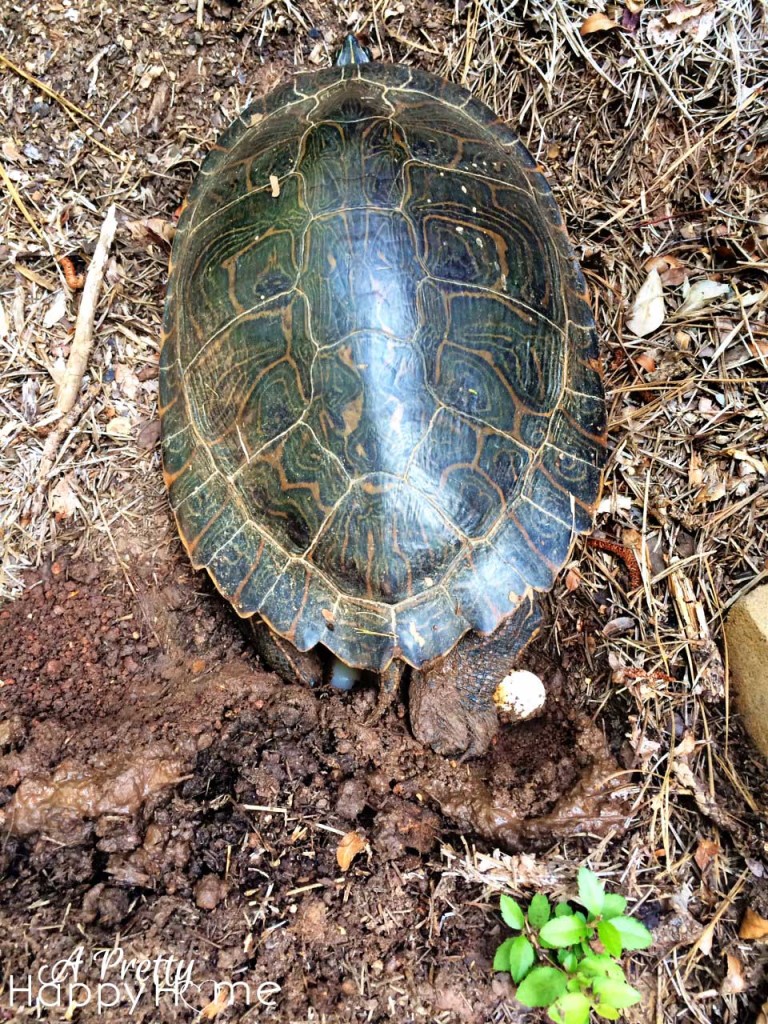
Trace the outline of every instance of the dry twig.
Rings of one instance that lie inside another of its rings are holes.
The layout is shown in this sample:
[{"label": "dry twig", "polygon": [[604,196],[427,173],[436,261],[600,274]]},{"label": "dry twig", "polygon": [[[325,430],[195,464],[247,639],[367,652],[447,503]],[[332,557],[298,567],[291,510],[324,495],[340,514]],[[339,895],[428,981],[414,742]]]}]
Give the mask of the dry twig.
[{"label": "dry twig", "polygon": [[93,331],[97,302],[110,251],[116,230],[116,212],[113,204],[107,212],[93,257],[87,273],[77,319],[74,337],[64,376],[60,386],[56,406],[59,413],[66,414],[72,409],[76,401],[86,369],[93,342]]}]

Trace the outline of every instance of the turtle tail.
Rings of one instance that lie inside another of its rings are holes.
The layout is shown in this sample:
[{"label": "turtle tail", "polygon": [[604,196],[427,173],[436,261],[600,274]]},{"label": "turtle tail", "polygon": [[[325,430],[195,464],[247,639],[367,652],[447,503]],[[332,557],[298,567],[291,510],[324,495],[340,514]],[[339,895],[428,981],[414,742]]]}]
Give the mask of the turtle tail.
[{"label": "turtle tail", "polygon": [[358,42],[354,34],[349,33],[345,40],[336,62],[337,66],[343,66],[366,63],[370,62],[370,58],[367,52]]}]

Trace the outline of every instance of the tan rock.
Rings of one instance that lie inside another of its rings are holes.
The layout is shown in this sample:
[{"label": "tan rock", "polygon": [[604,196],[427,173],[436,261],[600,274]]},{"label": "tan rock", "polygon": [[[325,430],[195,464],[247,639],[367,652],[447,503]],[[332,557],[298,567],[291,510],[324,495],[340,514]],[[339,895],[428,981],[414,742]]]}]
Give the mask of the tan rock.
[{"label": "tan rock", "polygon": [[764,756],[768,759],[768,585],[762,585],[751,592],[735,604],[725,626],[732,686],[737,708],[741,715],[746,729]]}]

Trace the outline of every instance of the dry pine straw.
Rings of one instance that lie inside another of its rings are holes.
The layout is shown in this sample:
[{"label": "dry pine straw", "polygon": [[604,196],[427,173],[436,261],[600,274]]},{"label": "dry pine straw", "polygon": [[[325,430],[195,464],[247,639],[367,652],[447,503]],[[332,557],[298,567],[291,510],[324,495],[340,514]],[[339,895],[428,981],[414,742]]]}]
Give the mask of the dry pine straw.
[{"label": "dry pine straw", "polygon": [[[12,597],[23,588],[23,569],[63,542],[96,551],[119,530],[137,531],[149,511],[163,509],[156,441],[156,362],[167,244],[172,216],[207,145],[252,93],[273,86],[293,65],[322,66],[348,29],[367,34],[378,56],[427,68],[461,82],[511,120],[550,178],[592,290],[607,375],[612,455],[597,529],[635,549],[643,584],[632,591],[620,561],[582,547],[554,593],[551,645],[565,654],[578,646],[595,670],[586,701],[594,712],[624,716],[629,755],[639,772],[634,816],[623,836],[591,849],[589,863],[636,900],[679,899],[683,921],[676,950],[648,963],[647,987],[659,1020],[737,1020],[753,990],[760,955],[736,938],[737,915],[750,896],[764,848],[760,811],[765,796],[759,767],[733,725],[716,642],[729,604],[766,576],[768,552],[766,439],[768,214],[766,191],[766,7],[741,0],[673,6],[626,1],[606,9],[620,27],[582,36],[578,30],[597,5],[489,0],[448,3],[242,3],[206,0],[196,29],[198,5],[110,4],[27,3],[23,19],[0,26],[0,48],[17,66],[0,68],[0,100],[6,125],[2,138],[0,461],[1,593]],[[106,269],[80,418],[66,430],[45,483],[47,500],[36,511],[33,493],[77,308],[59,263],[61,256],[91,251],[108,205],[116,203],[119,220],[116,244]],[[585,847],[573,845],[526,873],[504,858],[447,852],[447,869],[475,878],[491,892],[544,882],[552,890],[568,886]],[[656,332],[640,340],[623,327],[633,299],[653,262],[663,279],[668,318]],[[675,319],[687,285],[706,279],[730,284],[727,296]],[[746,994],[720,992],[726,950],[746,965]],[[581,622],[590,617],[603,624],[602,634],[584,636]],[[733,819],[750,822],[749,850]]]}]

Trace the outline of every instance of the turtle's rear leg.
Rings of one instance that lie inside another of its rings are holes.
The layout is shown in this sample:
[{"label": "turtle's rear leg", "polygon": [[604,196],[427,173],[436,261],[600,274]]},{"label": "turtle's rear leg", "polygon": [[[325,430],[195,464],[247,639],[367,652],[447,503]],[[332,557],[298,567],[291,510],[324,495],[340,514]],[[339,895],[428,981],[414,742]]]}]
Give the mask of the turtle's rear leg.
[{"label": "turtle's rear leg", "polygon": [[417,739],[444,755],[479,756],[486,751],[498,728],[498,717],[492,697],[498,685],[511,670],[517,657],[539,630],[543,617],[533,596],[528,596],[508,620],[491,636],[469,634],[444,658],[424,669],[413,672],[409,692],[410,718],[412,730]]},{"label": "turtle's rear leg", "polygon": [[288,641],[274,633],[265,622],[254,617],[251,621],[255,646],[260,659],[266,668],[277,673],[285,680],[291,682],[299,682],[305,685],[314,686],[320,684],[323,679],[323,660],[318,648],[305,652],[300,651]]}]

